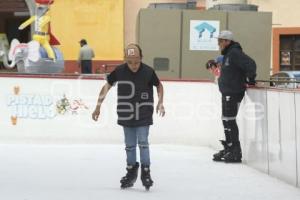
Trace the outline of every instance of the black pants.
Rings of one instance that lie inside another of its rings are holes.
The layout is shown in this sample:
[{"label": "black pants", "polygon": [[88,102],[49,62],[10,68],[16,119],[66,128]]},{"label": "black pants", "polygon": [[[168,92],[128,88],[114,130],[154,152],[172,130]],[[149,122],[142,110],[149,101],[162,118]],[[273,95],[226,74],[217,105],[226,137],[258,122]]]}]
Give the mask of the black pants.
[{"label": "black pants", "polygon": [[81,73],[87,74],[91,74],[92,72],[92,61],[90,60],[82,60],[81,63]]},{"label": "black pants", "polygon": [[222,120],[224,128],[225,137],[226,143],[235,143],[239,141],[239,130],[236,121],[236,117],[238,113],[240,103],[244,97],[244,93],[240,93],[242,94],[222,94]]}]

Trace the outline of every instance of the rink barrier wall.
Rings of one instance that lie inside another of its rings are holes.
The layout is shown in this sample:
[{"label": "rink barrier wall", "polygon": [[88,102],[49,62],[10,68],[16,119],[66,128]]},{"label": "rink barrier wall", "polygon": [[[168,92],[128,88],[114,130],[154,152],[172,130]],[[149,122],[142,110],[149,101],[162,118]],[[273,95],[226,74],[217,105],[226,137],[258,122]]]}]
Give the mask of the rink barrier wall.
[{"label": "rink barrier wall", "polygon": [[[91,113],[93,112],[99,92],[104,83],[103,77],[95,76],[78,76],[74,75],[62,76],[64,75],[56,76],[41,75],[37,76],[29,75],[19,75],[15,77],[11,75],[5,74],[0,79],[0,86],[1,90],[0,99],[1,110],[0,115],[0,124],[1,130],[6,130],[0,132],[0,143],[118,143],[123,143],[122,128],[116,124],[117,119],[116,110],[116,105],[117,99],[115,86],[109,92],[102,106],[100,120],[99,122],[94,122],[91,118]],[[163,82],[166,93],[164,100],[167,114],[163,119],[154,114],[154,124],[151,128],[151,143],[158,143],[205,145],[212,141],[213,134],[219,132],[222,137],[222,125],[219,120],[221,115],[219,105],[220,96],[218,92],[217,86],[210,81],[182,80],[167,80]],[[64,101],[64,96],[68,101],[71,106],[58,105]],[[157,102],[156,88],[154,89],[155,97],[155,102]]]},{"label": "rink barrier wall", "polygon": [[243,154],[245,162],[249,165],[261,171],[269,174],[291,184],[299,187],[300,179],[300,126],[299,122],[300,116],[300,91],[294,90],[258,89],[249,89],[243,103],[243,108],[242,112],[247,113],[249,117],[244,117],[239,120],[241,133],[242,131]]},{"label": "rink barrier wall", "polygon": [[[0,105],[1,109],[0,116],[0,143],[4,144],[13,143],[56,143],[68,144],[81,143],[93,143],[98,144],[113,143],[122,144],[124,139],[121,127],[117,125],[116,104],[117,97],[115,87],[109,92],[102,106],[100,121],[94,122],[91,118],[100,89],[105,82],[101,76],[53,76],[43,75],[39,77],[27,75],[12,76],[7,74],[0,76]],[[256,169],[299,187],[300,177],[300,126],[297,122],[300,118],[300,91],[254,88],[247,90],[246,95],[241,104],[238,118],[244,163]],[[218,140],[223,138],[223,129],[221,120],[221,96],[215,83],[208,81],[186,80],[166,80],[162,82],[165,90],[164,104],[166,109],[166,116],[161,118],[154,114],[154,124],[150,130],[150,138],[151,144],[169,144],[207,146],[217,149],[221,148]],[[157,97],[155,89],[155,102],[157,104]]]}]

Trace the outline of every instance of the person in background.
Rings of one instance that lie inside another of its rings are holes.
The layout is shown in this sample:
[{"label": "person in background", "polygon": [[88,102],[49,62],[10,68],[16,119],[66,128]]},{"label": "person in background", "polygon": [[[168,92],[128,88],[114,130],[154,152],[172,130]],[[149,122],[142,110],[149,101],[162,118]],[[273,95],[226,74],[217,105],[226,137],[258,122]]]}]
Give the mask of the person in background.
[{"label": "person in background", "polygon": [[215,82],[217,83],[219,76],[220,78],[221,67],[223,60],[223,56],[221,55],[217,57],[213,60],[213,59],[207,61],[206,65],[206,69],[210,71],[215,77]]},{"label": "person in background", "polygon": [[78,60],[78,65],[80,69],[81,67],[81,73],[86,74],[91,74],[92,72],[92,60],[95,56],[93,49],[88,46],[86,39],[81,39],[79,42],[81,47],[80,50]]},{"label": "person in background", "polygon": [[136,44],[131,44],[126,47],[124,54],[126,63],[118,66],[116,69],[107,76],[107,83],[102,88],[99,95],[96,107],[92,115],[92,117],[96,122],[100,115],[100,109],[103,101],[110,88],[116,83],[118,83],[118,102],[117,106],[118,122],[123,128],[125,140],[125,147],[127,158],[127,168],[126,166],[127,174],[120,180],[121,184],[121,188],[125,188],[132,187],[137,179],[139,164],[136,158],[136,147],[138,143],[140,152],[141,172],[141,177],[142,183],[147,190],[152,186],[153,182],[150,173],[150,157],[148,137],[150,127],[153,123],[152,115],[154,110],[153,105],[154,101],[153,96],[153,86],[157,87],[158,101],[156,108],[156,112],[161,116],[165,116],[165,110],[163,104],[163,95],[164,97],[163,85],[152,68],[142,62],[142,49]]},{"label": "person in background", "polygon": [[256,71],[256,64],[254,60],[244,53],[240,44],[234,41],[233,32],[227,30],[221,31],[218,37],[218,42],[222,55],[224,56],[222,61],[220,77],[219,76],[218,83],[219,89],[222,95],[222,120],[224,128],[225,140],[221,140],[221,142],[224,147],[224,149],[213,155],[213,161],[237,162],[241,162],[242,156],[242,152],[239,137],[239,130],[236,121],[236,117],[238,113],[240,103],[244,96],[247,84],[250,85],[255,85]]}]

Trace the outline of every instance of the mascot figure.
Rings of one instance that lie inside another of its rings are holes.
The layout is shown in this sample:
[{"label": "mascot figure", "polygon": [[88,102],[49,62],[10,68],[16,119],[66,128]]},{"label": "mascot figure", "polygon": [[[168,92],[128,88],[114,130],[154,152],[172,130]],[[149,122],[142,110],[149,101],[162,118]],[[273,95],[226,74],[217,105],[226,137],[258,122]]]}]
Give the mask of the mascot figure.
[{"label": "mascot figure", "polygon": [[55,1],[53,0],[35,0],[36,2],[36,11],[35,15],[30,18],[19,26],[19,30],[26,28],[26,27],[34,22],[35,24],[35,28],[33,36],[33,40],[37,41],[38,42],[43,46],[47,53],[49,58],[55,61],[56,58],[53,50],[50,45],[58,45],[60,44],[56,38],[51,34],[50,21],[50,5]]},{"label": "mascot figure", "polygon": [[35,0],[36,6],[35,14],[28,19],[19,26],[19,31],[34,23],[34,31],[32,36],[32,40],[28,43],[20,43],[17,39],[13,39],[11,43],[9,52],[0,51],[0,57],[2,56],[4,60],[4,65],[8,68],[12,68],[17,65],[18,72],[25,73],[59,73],[63,72],[64,68],[64,61],[63,56],[60,50],[53,45],[60,45],[57,39],[53,36],[51,32],[50,19],[50,5],[54,3],[54,0]]}]

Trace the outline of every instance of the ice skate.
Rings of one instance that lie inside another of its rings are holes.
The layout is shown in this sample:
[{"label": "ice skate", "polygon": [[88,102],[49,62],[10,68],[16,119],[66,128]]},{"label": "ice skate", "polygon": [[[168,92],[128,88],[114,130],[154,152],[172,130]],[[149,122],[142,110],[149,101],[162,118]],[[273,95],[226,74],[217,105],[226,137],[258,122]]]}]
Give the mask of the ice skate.
[{"label": "ice skate", "polygon": [[227,145],[226,141],[222,140],[220,140],[221,144],[223,145],[224,149],[219,151],[219,152],[214,154],[213,157],[213,161],[224,161],[224,157],[227,152],[228,152],[229,148],[228,143]]},{"label": "ice skate", "polygon": [[240,144],[240,142],[234,142],[231,147],[230,147],[228,151],[224,156],[223,158],[224,158],[225,163],[241,163],[242,161],[242,154]]},{"label": "ice skate", "polygon": [[141,180],[143,185],[147,191],[148,191],[153,184],[153,180],[151,179],[150,170],[149,166],[146,166],[142,165],[141,170]]},{"label": "ice skate", "polygon": [[133,165],[128,165],[126,169],[127,171],[127,172],[126,176],[122,177],[122,179],[120,181],[122,190],[123,189],[128,188],[133,186],[136,181],[138,174],[139,163],[137,161],[136,163],[133,167]]}]

